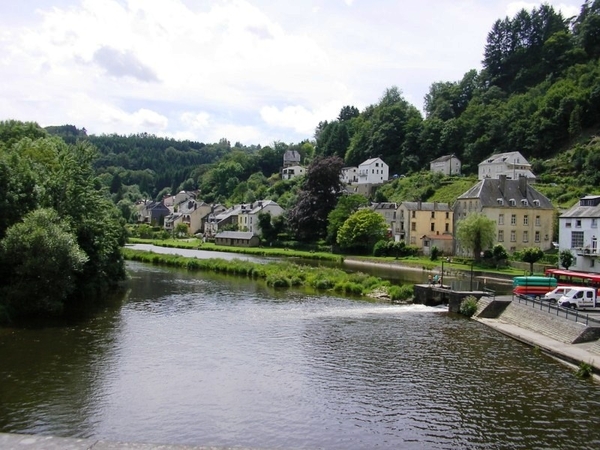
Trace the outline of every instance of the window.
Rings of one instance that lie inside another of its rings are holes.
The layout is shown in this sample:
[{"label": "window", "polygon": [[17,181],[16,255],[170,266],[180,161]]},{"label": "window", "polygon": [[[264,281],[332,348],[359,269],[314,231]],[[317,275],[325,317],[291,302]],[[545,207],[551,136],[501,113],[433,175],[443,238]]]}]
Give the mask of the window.
[{"label": "window", "polygon": [[510,241],[512,242],[516,242],[516,231],[514,230],[512,230],[511,233]]},{"label": "window", "polygon": [[511,225],[516,225],[517,221],[516,216],[517,215],[513,214],[511,216]]},{"label": "window", "polygon": [[516,206],[516,200],[514,199],[510,199],[509,202],[510,206]]},{"label": "window", "polygon": [[412,218],[416,218],[416,211],[412,211]]},{"label": "window", "polygon": [[503,225],[504,223],[504,214],[499,214],[498,223],[499,225]]},{"label": "window", "polygon": [[584,244],[584,233],[580,231],[573,231],[571,234],[571,248],[582,248]]},{"label": "window", "polygon": [[535,226],[541,226],[541,219],[539,215],[536,215],[535,218]]},{"label": "window", "polygon": [[504,232],[503,230],[499,230],[498,233],[498,242],[504,242]]},{"label": "window", "polygon": [[528,231],[524,231],[523,234],[523,242],[528,242]]},{"label": "window", "polygon": [[572,223],[570,222],[572,221],[567,221],[565,225],[566,228],[571,228]]},{"label": "window", "polygon": [[431,227],[430,227],[432,232],[435,231],[435,223],[431,223]]},{"label": "window", "polygon": [[539,243],[540,241],[540,232],[538,231],[535,232],[535,236],[534,238],[536,243]]},{"label": "window", "polygon": [[416,231],[416,222],[411,222],[411,231]]},{"label": "window", "polygon": [[449,225],[447,222],[445,225],[445,232],[449,232]]},{"label": "window", "polygon": [[528,206],[528,200],[526,199],[522,199],[521,202],[522,206]]},{"label": "window", "polygon": [[528,225],[528,215],[524,215],[523,221],[523,225]]},{"label": "window", "polygon": [[576,228],[581,228],[582,223],[581,219],[576,219]]},{"label": "window", "polygon": [[434,219],[435,217],[435,213],[433,210],[431,213],[431,218]]},{"label": "window", "polygon": [[598,219],[592,218],[591,221],[591,228],[596,228],[598,227],[597,220]]},{"label": "window", "polygon": [[538,206],[539,208],[540,204],[540,201],[536,199],[537,200],[533,200],[533,202],[534,206]]}]

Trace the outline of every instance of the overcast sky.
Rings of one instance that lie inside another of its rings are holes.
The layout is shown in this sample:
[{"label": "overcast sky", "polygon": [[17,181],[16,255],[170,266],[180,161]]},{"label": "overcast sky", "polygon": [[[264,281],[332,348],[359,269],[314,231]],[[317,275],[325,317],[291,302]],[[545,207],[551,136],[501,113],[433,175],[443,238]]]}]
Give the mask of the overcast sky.
[{"label": "overcast sky", "polygon": [[[405,99],[420,109],[433,81],[459,81],[470,68],[480,70],[487,35],[496,19],[513,16],[519,9],[537,7],[541,2],[488,0],[35,0],[0,1],[0,120],[13,119],[38,122],[42,126],[70,124],[86,128],[89,134],[146,132],[155,135],[213,143],[224,137],[232,143],[268,145],[275,141],[294,143],[313,138],[316,125],[322,120],[334,120],[344,105],[353,105],[361,110],[379,100],[387,87],[398,86]],[[566,17],[577,15],[584,0],[549,0]]]}]

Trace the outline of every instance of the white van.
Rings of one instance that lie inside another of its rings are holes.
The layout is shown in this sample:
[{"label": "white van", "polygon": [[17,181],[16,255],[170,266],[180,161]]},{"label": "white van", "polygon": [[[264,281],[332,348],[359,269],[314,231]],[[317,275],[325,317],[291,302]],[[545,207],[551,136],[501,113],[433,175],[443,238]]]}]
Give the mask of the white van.
[{"label": "white van", "polygon": [[556,303],[562,296],[567,294],[571,289],[575,288],[575,286],[558,286],[553,290],[544,294],[541,298],[542,301],[547,301],[551,303]]},{"label": "white van", "polygon": [[569,308],[567,307],[582,309],[596,307],[597,305],[597,292],[595,288],[583,287],[572,287],[570,291],[558,300],[558,306]]}]

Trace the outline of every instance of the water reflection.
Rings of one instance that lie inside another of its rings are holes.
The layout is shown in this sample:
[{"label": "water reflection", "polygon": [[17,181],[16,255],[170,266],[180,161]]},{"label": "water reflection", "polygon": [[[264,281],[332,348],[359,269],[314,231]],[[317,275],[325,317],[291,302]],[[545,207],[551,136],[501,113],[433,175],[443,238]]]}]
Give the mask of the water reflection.
[{"label": "water reflection", "polygon": [[208,274],[193,274],[129,262],[131,280],[122,307],[108,308],[95,317],[68,326],[43,329],[2,329],[0,337],[0,431],[31,432],[115,440],[264,448],[349,449],[380,448],[596,448],[599,442],[600,430],[592,419],[600,413],[600,393],[597,385],[578,379],[561,364],[478,323],[425,306],[396,306],[286,290],[277,291],[247,279]]}]

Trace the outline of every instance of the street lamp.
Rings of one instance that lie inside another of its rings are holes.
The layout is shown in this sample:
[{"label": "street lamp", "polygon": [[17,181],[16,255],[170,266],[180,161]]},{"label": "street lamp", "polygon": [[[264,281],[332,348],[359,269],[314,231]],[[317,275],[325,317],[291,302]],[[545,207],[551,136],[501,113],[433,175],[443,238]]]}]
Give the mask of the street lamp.
[{"label": "street lamp", "polygon": [[473,292],[473,267],[474,261],[471,261],[470,268],[470,292]]},{"label": "street lamp", "polygon": [[[442,267],[441,282],[441,287],[445,286],[444,285],[443,283],[444,275],[444,259],[442,259]],[[451,262],[450,258],[445,258],[445,261],[449,263]]]}]

